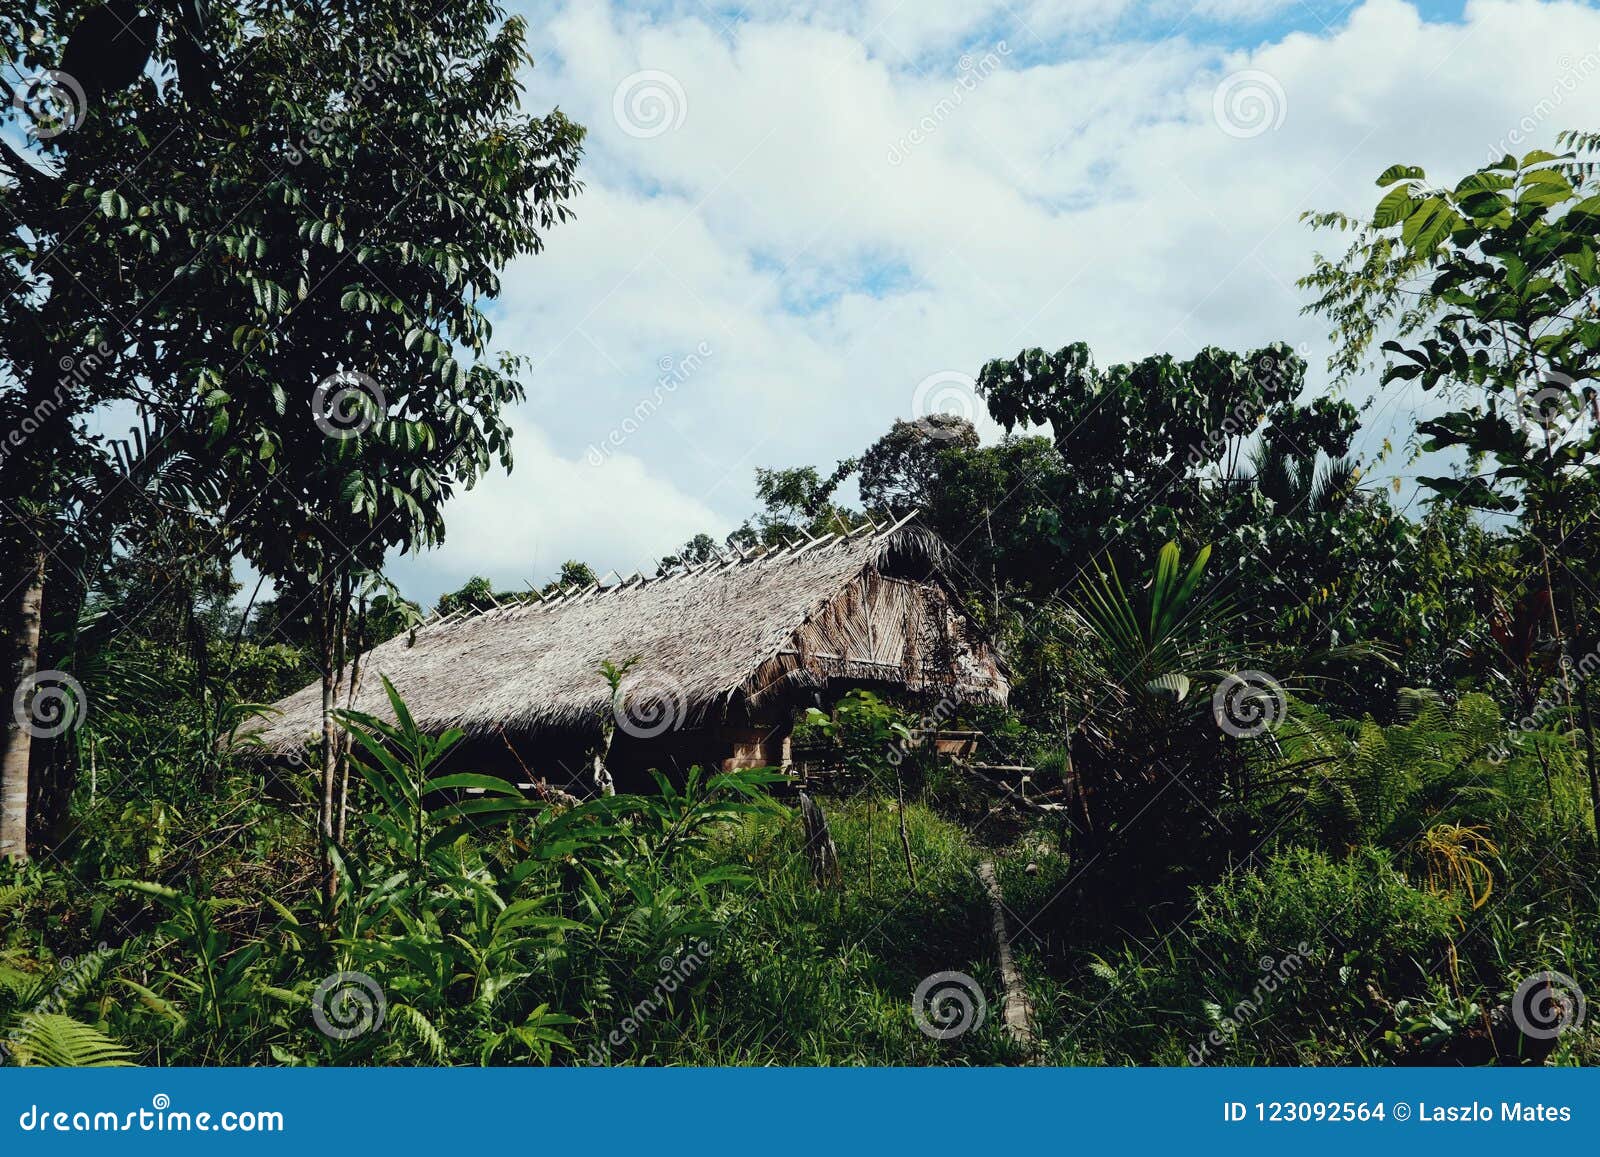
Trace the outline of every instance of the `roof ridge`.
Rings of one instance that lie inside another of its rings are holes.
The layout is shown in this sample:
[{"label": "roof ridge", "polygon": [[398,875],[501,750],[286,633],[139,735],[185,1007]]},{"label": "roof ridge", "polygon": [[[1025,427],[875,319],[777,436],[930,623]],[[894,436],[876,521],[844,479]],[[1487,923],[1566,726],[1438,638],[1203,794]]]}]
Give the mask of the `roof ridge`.
[{"label": "roof ridge", "polygon": [[604,586],[600,578],[585,586],[568,586],[548,595],[531,586],[528,595],[489,607],[465,606],[421,624],[417,629],[424,631],[490,616],[511,616],[520,611],[549,610],[582,602],[592,602],[611,594],[641,589],[654,583],[702,578],[710,572],[723,573],[744,566],[773,561],[788,562],[814,551],[826,551],[853,542],[878,542],[902,530],[921,513],[915,508],[891,525],[881,525],[866,514],[863,522],[852,528],[839,519],[846,528],[843,533],[830,531],[818,537],[804,531],[805,540],[792,544],[780,536],[783,547],[757,542],[747,552],[736,544],[727,543],[732,559],[712,546],[712,558],[701,564],[683,564],[666,575],[646,576],[641,568],[626,577],[613,568],[600,577],[617,576],[618,582]]}]

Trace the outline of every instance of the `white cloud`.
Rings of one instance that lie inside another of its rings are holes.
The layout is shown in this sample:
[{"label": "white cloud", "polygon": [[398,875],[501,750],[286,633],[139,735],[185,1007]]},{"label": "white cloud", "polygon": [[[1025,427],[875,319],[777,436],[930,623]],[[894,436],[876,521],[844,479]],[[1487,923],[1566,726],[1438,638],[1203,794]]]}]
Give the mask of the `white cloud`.
[{"label": "white cloud", "polygon": [[1168,6],[1170,10],[1181,13],[1186,10],[1192,16],[1204,19],[1245,23],[1258,21],[1299,4],[1302,0],[1186,0],[1178,0]]},{"label": "white cloud", "polygon": [[521,426],[516,430],[517,466],[511,474],[496,473],[451,506],[446,547],[409,563],[406,593],[431,599],[441,590],[454,589],[474,574],[486,574],[501,588],[522,589],[525,582],[543,582],[569,557],[590,561],[600,572],[612,567],[625,575],[638,568],[652,574],[655,561],[701,530],[726,532],[730,527],[710,507],[687,497],[630,455],[619,451],[596,466],[583,454],[565,454],[553,447],[536,428]]},{"label": "white cloud", "polygon": [[[1514,131],[1521,152],[1600,115],[1600,13],[1583,4],[1472,0],[1459,23],[1426,23],[1402,0],[1367,0],[1330,31],[1308,16],[1308,28],[1246,48],[1202,42],[1191,21],[1178,38],[1161,38],[1166,21],[1146,22],[1144,40],[1093,39],[1044,51],[1073,18],[1105,32],[1130,25],[1120,0],[1093,5],[1004,4],[834,4],[757,1],[740,21],[694,3],[658,7],[650,19],[591,1],[533,17],[540,64],[528,89],[531,109],[559,104],[591,129],[577,221],[553,232],[547,252],[512,269],[497,316],[497,340],[539,360],[519,422],[518,471],[451,504],[451,542],[437,558],[395,568],[407,583],[484,570],[498,581],[538,576],[569,555],[621,569],[660,553],[694,530],[727,528],[749,511],[752,466],[830,462],[857,451],[910,408],[918,382],[939,371],[976,373],[986,359],[1086,339],[1101,362],[1212,344],[1246,348],[1279,338],[1304,345],[1315,365],[1327,354],[1322,324],[1299,316],[1306,297],[1293,287],[1320,243],[1297,218],[1307,208],[1370,209],[1379,170],[1404,159],[1445,177],[1475,166]],[[640,69],[668,72],[683,89],[682,124],[651,138],[628,134],[612,116],[616,86]],[[1241,138],[1217,126],[1213,96],[1225,76],[1264,73],[1282,93],[1282,126]],[[711,355],[636,428],[604,482],[592,477],[581,458],[653,393],[660,358],[681,358],[705,342]],[[1204,16],[1247,19],[1273,6],[1253,0],[1211,0]],[[968,87],[987,52],[999,61]],[[1379,436],[1396,423],[1393,410],[1375,423]]]}]

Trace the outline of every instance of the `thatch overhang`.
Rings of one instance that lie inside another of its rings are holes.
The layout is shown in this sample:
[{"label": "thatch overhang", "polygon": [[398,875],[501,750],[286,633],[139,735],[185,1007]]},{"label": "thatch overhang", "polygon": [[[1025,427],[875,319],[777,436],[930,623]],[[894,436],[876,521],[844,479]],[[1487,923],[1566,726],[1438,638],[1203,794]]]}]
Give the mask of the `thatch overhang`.
[{"label": "thatch overhang", "polygon": [[[433,733],[458,728],[471,735],[526,735],[591,731],[614,705],[600,666],[637,658],[621,685],[626,709],[648,729],[694,727],[726,719],[735,710],[750,714],[841,685],[881,685],[962,702],[1003,703],[1008,695],[1004,664],[968,621],[944,576],[945,551],[935,536],[907,519],[885,530],[870,525],[781,549],[735,555],[658,578],[631,580],[427,623],[373,649],[366,657],[356,710],[390,718],[379,675],[391,680],[420,726]],[[276,713],[255,736],[268,754],[287,755],[315,744],[320,734],[321,684],[312,684],[277,703]]]}]

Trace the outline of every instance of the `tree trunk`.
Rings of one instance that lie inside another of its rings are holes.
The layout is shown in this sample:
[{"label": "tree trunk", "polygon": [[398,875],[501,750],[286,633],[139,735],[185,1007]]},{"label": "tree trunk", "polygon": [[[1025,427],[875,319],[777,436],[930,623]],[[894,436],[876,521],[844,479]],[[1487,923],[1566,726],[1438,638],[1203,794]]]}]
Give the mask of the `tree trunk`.
[{"label": "tree trunk", "polygon": [[1002,1020],[1006,1034],[1022,1050],[1031,1062],[1037,1062],[1038,1039],[1033,1030],[1034,1009],[1020,972],[1016,965],[1006,924],[1004,897],[993,860],[984,860],[978,867],[977,873],[990,905],[993,932],[1004,995],[1002,1006]]},{"label": "tree trunk", "polygon": [[615,731],[614,716],[608,715],[602,718],[602,739],[592,759],[591,776],[595,789],[601,797],[615,796],[616,792],[614,778],[607,767]]},{"label": "tree trunk", "polygon": [[1584,676],[1579,683],[1579,695],[1586,765],[1591,797],[1591,802],[1597,847],[1600,847],[1600,770],[1596,763],[1595,729],[1590,692],[1590,679]]},{"label": "tree trunk", "polygon": [[[29,776],[29,853],[34,857],[60,843],[72,829],[71,806],[78,779],[79,763],[78,746],[73,733],[83,719],[87,704],[75,700],[63,701],[62,708],[73,713],[67,728],[47,737],[32,737]],[[47,556],[43,587],[49,594],[46,607],[42,601],[37,668],[70,672],[77,669],[79,623],[84,602],[82,557],[68,541]]]},{"label": "tree trunk", "polygon": [[[35,753],[25,712],[30,708],[39,660],[47,549],[43,537],[55,528],[49,512],[60,508],[53,484],[74,441],[73,419],[81,405],[61,373],[62,364],[50,343],[50,335],[61,333],[58,286],[40,312],[40,340],[32,355],[23,396],[7,406],[5,418],[28,436],[3,463],[9,511],[34,524],[7,526],[3,545],[19,563],[15,572],[0,575],[0,584],[20,584],[6,589],[7,606],[0,633],[14,648],[7,669],[11,677],[0,691],[0,710],[7,714],[0,756],[0,860],[25,861],[29,855],[27,825],[30,818],[30,764]],[[66,348],[78,348],[71,340],[61,343]]]},{"label": "tree trunk", "polygon": [[337,891],[337,881],[333,858],[336,805],[335,729],[336,682],[337,678],[335,633],[337,629],[334,601],[335,582],[324,579],[317,601],[320,653],[322,676],[321,687],[322,725],[318,823],[321,881],[327,915],[330,920]]},{"label": "tree trunk", "polygon": [[27,725],[31,698],[30,683],[37,671],[42,613],[45,555],[43,549],[35,549],[30,560],[29,572],[24,578],[15,617],[17,657],[12,685],[15,689],[6,722],[4,751],[0,758],[0,858],[21,862],[28,858],[27,832],[29,792],[29,768],[32,751],[32,734]]},{"label": "tree trunk", "polygon": [[[364,596],[359,605],[354,637],[355,643],[354,656],[352,660],[347,703],[350,710],[355,709],[364,671],[365,652],[369,644],[368,633],[368,601]],[[340,772],[341,786],[337,834],[341,844],[345,841],[347,828],[351,755],[353,748],[353,737],[347,729],[342,735],[343,752]]]}]

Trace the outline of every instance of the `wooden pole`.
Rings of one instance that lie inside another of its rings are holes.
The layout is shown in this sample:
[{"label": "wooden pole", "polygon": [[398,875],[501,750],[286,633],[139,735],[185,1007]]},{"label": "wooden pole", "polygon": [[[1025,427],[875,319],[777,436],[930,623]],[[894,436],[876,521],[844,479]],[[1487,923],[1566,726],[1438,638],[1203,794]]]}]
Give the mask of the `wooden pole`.
[{"label": "wooden pole", "polygon": [[1005,991],[1002,1008],[1002,1020],[1008,1037],[1026,1053],[1030,1062],[1037,1059],[1038,1041],[1032,1026],[1032,1005],[1013,956],[1005,919],[1003,897],[993,861],[985,860],[979,866],[977,871],[990,903],[1000,971]]},{"label": "wooden pole", "polygon": [[897,793],[899,834],[910,884],[913,890],[918,886],[907,829],[905,810],[905,801],[903,789],[903,779],[899,764],[895,764],[895,773]]},{"label": "wooden pole", "polygon": [[810,863],[813,878],[820,888],[842,885],[842,875],[836,846],[822,808],[803,790],[798,792],[806,854]]}]

